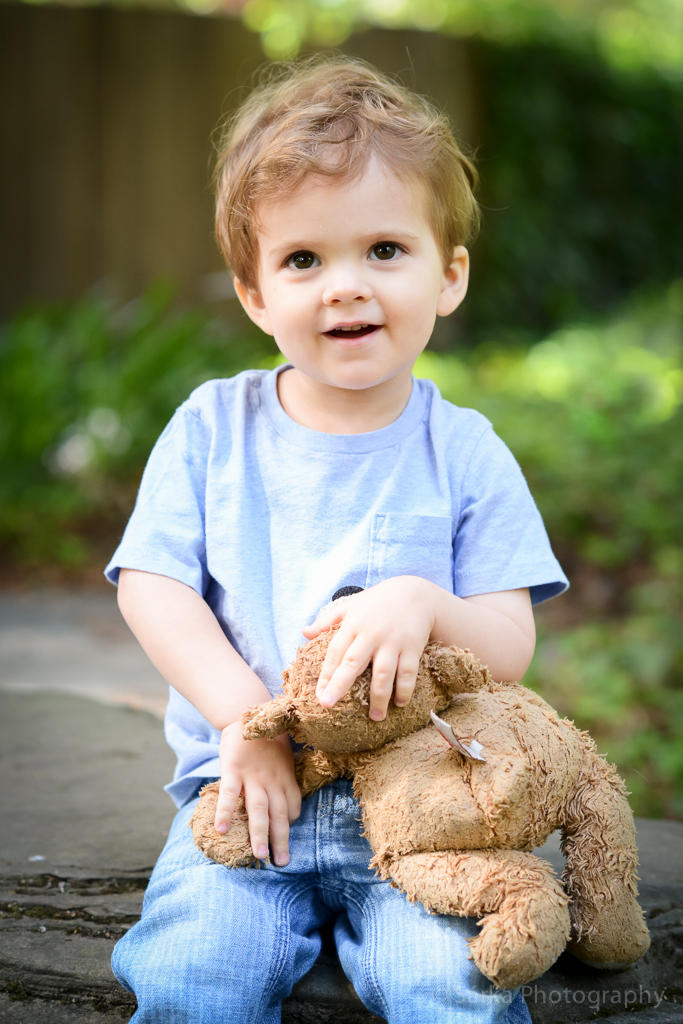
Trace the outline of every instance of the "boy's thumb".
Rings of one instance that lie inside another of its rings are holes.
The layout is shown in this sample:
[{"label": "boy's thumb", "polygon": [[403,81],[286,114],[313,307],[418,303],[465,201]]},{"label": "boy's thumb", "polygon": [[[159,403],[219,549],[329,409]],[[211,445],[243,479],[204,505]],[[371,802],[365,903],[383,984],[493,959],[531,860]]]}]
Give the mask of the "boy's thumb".
[{"label": "boy's thumb", "polygon": [[339,622],[343,619],[346,603],[344,599],[362,592],[364,588],[357,586],[345,586],[335,592],[331,601],[320,610],[313,623],[302,630],[303,635],[310,640],[326,629]]}]

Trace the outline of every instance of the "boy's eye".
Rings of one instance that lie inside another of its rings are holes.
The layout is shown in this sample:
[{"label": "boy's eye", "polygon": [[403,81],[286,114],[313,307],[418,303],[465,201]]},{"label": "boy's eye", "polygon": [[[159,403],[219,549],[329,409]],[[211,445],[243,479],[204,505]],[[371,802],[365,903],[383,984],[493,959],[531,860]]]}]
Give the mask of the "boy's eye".
[{"label": "boy's eye", "polygon": [[302,270],[309,269],[315,265],[317,261],[317,257],[311,252],[305,251],[295,253],[287,259],[287,265],[295,269]]},{"label": "boy's eye", "polygon": [[372,247],[371,258],[379,259],[384,261],[393,259],[401,250],[397,244],[388,242],[381,242]]}]

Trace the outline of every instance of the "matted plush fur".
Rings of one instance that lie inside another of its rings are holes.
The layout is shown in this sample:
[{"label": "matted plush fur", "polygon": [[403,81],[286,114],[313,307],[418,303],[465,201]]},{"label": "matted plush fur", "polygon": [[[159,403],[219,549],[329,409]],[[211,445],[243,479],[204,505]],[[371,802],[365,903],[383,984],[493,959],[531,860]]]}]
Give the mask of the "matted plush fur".
[{"label": "matted plush fur", "polygon": [[[242,716],[244,738],[269,738],[287,732],[307,747],[295,766],[304,797],[338,777],[351,777],[362,812],[363,828],[374,854],[369,866],[431,912],[481,917],[481,933],[469,943],[477,967],[499,988],[515,987],[539,977],[568,945],[576,956],[595,965],[627,965],[638,959],[649,947],[649,935],[637,902],[635,829],[623,784],[611,765],[596,753],[594,742],[534,693],[517,683],[497,683],[470,652],[429,643],[422,657],[415,693],[406,708],[390,705],[386,719],[378,724],[368,718],[370,669],[360,675],[351,691],[332,709],[323,709],[315,697],[315,688],[333,628],[299,649],[293,665],[283,674],[284,694]],[[253,865],[243,801],[226,836],[212,828],[218,783],[204,790],[191,824],[197,846],[214,860],[231,867]],[[529,853],[560,828],[567,862],[561,885],[550,865]],[[472,760],[457,752],[430,723],[431,709],[450,724],[460,741],[478,740],[486,761]]]}]

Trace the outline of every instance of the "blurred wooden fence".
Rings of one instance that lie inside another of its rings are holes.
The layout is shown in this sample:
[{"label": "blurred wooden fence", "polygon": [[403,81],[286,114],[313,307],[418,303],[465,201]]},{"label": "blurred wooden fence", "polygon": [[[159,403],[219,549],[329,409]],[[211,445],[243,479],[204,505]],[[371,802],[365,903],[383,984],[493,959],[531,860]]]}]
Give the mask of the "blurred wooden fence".
[{"label": "blurred wooden fence", "polygon": [[[26,301],[77,298],[99,283],[124,298],[134,295],[159,276],[175,281],[183,297],[194,301],[219,296],[221,263],[212,236],[212,200],[210,186],[211,134],[220,118],[238,102],[263,59],[257,38],[235,20],[109,7],[77,8],[0,3],[0,136],[3,152],[0,162],[0,317],[7,317]],[[366,58],[433,97],[450,112],[468,143],[477,144],[476,76],[471,46],[429,33],[372,31],[354,36],[343,49]]]}]

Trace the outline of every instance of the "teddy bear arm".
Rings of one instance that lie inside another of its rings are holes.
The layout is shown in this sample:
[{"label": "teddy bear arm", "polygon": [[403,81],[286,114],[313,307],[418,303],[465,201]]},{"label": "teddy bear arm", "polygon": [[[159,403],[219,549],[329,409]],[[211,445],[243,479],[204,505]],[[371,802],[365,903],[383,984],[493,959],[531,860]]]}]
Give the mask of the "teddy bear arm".
[{"label": "teddy bear arm", "polygon": [[240,795],[233,813],[230,827],[227,833],[220,833],[213,827],[220,782],[214,782],[204,787],[200,792],[200,797],[189,825],[191,829],[196,846],[211,860],[229,867],[252,866],[256,864],[251,848],[248,826],[248,819],[243,794]]},{"label": "teddy bear arm", "polygon": [[450,695],[462,693],[471,693],[486,687],[491,681],[491,677],[488,669],[468,650],[455,647],[440,647],[428,654],[427,661],[429,668],[443,690]]},{"label": "teddy bear arm", "polygon": [[242,715],[242,735],[245,740],[254,739],[270,739],[293,730],[298,722],[299,718],[287,697],[282,694],[263,704],[247,710]]},{"label": "teddy bear arm", "polygon": [[564,950],[570,931],[568,900],[548,863],[528,853],[508,850],[479,850],[475,851],[450,851],[408,854],[383,867],[381,873],[407,894],[408,900],[421,902],[428,910],[440,913],[483,918],[480,934],[469,941],[472,958],[481,972],[499,989],[513,988],[533,980],[546,971]]},{"label": "teddy bear arm", "polygon": [[562,844],[566,865],[563,879],[571,902],[572,934],[569,949],[578,958],[595,966],[629,965],[639,959],[649,949],[650,939],[642,911],[637,901],[637,853],[634,822],[623,784],[616,771],[593,751],[587,750],[585,767],[576,789],[568,801]]}]

